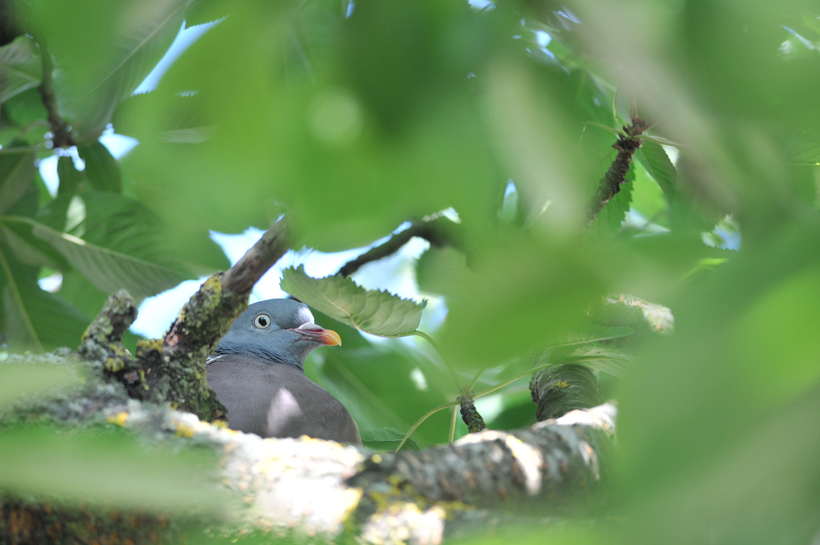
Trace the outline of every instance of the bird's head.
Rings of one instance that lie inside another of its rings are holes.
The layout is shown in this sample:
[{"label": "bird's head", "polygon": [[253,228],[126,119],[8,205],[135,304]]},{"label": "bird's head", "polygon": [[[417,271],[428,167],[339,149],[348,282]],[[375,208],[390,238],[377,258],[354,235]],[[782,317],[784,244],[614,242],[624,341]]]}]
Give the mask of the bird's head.
[{"label": "bird's head", "polygon": [[249,354],[274,363],[287,363],[301,368],[308,354],[314,349],[324,345],[341,345],[341,339],[337,333],[323,328],[315,324],[312,314],[306,305],[291,299],[272,299],[251,304],[234,322],[230,330],[222,339],[214,352],[213,357],[237,354]]}]

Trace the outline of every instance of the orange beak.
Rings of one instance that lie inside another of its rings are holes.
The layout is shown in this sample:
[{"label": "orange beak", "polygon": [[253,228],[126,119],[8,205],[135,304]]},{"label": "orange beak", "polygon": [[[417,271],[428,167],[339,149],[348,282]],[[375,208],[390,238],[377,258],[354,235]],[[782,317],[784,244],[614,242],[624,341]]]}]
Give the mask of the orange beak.
[{"label": "orange beak", "polygon": [[325,329],[315,324],[307,323],[297,328],[289,330],[300,334],[307,340],[330,346],[342,345],[340,335],[333,330]]}]

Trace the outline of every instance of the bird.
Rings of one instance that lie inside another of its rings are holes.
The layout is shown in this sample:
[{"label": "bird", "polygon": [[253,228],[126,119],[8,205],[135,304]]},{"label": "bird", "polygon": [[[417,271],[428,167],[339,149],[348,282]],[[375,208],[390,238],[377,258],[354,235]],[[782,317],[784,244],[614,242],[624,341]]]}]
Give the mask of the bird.
[{"label": "bird", "polygon": [[262,437],[298,437],[304,435],[314,438],[361,445],[361,439],[357,425],[341,402],[305,375],[304,362],[310,352],[319,347],[341,345],[341,339],[337,333],[314,323],[314,317],[306,305],[293,299],[271,299],[251,304],[234,322],[228,332],[217,345],[206,366],[208,386],[215,392],[218,400],[226,407],[228,424],[231,429],[256,434]]}]

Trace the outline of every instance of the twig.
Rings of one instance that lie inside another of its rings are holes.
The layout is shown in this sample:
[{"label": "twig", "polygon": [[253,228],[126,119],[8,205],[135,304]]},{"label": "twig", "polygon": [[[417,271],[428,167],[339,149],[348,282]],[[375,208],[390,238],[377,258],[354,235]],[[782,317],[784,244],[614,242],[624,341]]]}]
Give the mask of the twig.
[{"label": "twig", "polygon": [[588,204],[587,210],[588,224],[594,222],[602,209],[620,190],[622,184],[626,182],[626,176],[635,153],[641,146],[643,141],[639,136],[653,125],[642,118],[637,116],[633,116],[631,125],[623,126],[623,133],[612,147],[617,150],[618,154],[605,175],[600,181],[598,189]]},{"label": "twig", "polygon": [[401,249],[412,237],[419,237],[424,239],[434,246],[439,247],[449,244],[458,246],[459,242],[455,232],[457,225],[445,216],[437,216],[428,220],[414,221],[409,228],[393,235],[384,243],[371,249],[342,266],[336,274],[345,277],[350,276],[366,264],[389,256]]},{"label": "twig", "polygon": [[45,40],[38,40],[40,49],[42,68],[42,79],[41,84],[38,88],[43,103],[48,113],[48,120],[53,135],[52,140],[54,147],[63,148],[68,148],[77,144],[70,132],[69,126],[60,114],[56,98],[54,91],[52,74],[53,70],[53,66],[48,48]]},{"label": "twig", "polygon": [[469,433],[476,433],[486,429],[486,425],[482,417],[475,407],[474,401],[470,393],[459,396],[460,409],[462,418],[468,428]]},{"label": "twig", "polygon": [[273,224],[244,256],[230,269],[226,272],[222,279],[223,289],[238,294],[245,294],[249,293],[257,281],[282,257],[289,247],[287,239],[289,230],[285,217]]}]

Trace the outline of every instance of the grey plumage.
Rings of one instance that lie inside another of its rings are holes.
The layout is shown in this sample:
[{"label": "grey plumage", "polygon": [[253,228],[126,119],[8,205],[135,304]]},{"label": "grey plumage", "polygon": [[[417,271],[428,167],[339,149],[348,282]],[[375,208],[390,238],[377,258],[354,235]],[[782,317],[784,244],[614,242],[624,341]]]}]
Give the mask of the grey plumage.
[{"label": "grey plumage", "polygon": [[221,340],[207,366],[208,384],[228,411],[227,418],[231,429],[258,434],[263,437],[297,437],[301,435],[347,443],[361,444],[358,428],[348,412],[340,402],[304,374],[303,364],[309,352],[323,345],[341,344],[338,335],[314,324],[313,316],[304,304],[288,299],[276,299],[254,303],[236,319],[230,330]]}]

